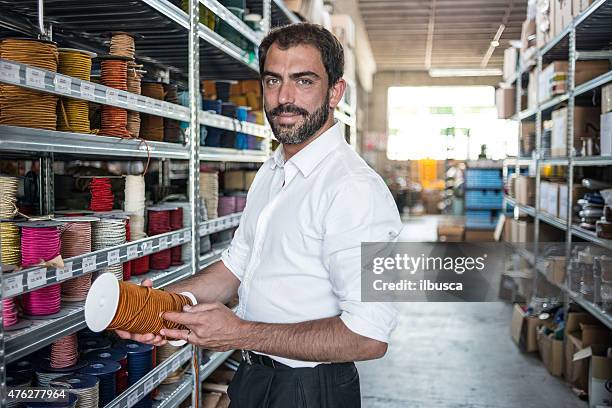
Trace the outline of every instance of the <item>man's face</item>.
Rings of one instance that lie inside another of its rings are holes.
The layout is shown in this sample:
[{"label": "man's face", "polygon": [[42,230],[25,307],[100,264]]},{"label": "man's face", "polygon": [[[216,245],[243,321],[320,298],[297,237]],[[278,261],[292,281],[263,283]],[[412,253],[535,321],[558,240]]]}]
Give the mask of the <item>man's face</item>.
[{"label": "man's face", "polygon": [[298,45],[284,50],[273,44],[268,51],[262,77],[266,116],[277,139],[284,144],[298,144],[304,142],[322,128],[328,119],[330,112],[330,90],[328,84],[328,76],[322,62],[320,53],[315,47],[308,45]]}]

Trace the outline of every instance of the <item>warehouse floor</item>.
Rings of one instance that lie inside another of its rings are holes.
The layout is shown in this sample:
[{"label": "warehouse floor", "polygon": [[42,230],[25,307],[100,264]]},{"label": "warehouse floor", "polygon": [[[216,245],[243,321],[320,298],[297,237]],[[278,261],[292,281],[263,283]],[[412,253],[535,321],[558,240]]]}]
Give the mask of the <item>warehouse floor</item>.
[{"label": "warehouse floor", "polygon": [[[398,303],[399,315],[399,324],[393,335],[387,355],[381,360],[359,363],[363,408],[429,408],[433,407],[490,408],[584,408],[588,405],[576,397],[562,380],[550,375],[536,355],[526,355],[520,352],[510,338],[511,305],[501,303]],[[435,240],[436,230],[436,217],[422,217],[407,221],[401,240]]]}]

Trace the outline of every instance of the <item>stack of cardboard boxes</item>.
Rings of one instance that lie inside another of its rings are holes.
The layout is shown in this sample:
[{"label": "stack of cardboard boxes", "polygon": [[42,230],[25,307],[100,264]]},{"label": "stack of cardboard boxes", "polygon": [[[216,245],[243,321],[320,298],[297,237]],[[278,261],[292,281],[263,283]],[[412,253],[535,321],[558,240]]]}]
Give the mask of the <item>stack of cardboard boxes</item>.
[{"label": "stack of cardboard boxes", "polygon": [[594,0],[536,0],[535,30],[536,38],[536,45],[539,49],[559,34],[571,23],[572,19],[587,9]]},{"label": "stack of cardboard boxes", "polygon": [[601,156],[608,156],[612,155],[612,83],[602,87],[602,96],[601,105],[602,107],[600,124],[601,124],[600,140],[601,146]]},{"label": "stack of cardboard boxes", "polygon": [[518,204],[526,206],[534,206],[535,202],[535,177],[532,177],[524,175],[518,175],[514,184],[515,188],[514,196]]},{"label": "stack of cardboard boxes", "polygon": [[333,32],[343,46],[344,50],[345,65],[344,68],[344,77],[349,79],[354,82],[356,78],[356,66],[355,47],[356,35],[355,26],[352,18],[348,15],[337,14],[331,16],[331,23]]}]

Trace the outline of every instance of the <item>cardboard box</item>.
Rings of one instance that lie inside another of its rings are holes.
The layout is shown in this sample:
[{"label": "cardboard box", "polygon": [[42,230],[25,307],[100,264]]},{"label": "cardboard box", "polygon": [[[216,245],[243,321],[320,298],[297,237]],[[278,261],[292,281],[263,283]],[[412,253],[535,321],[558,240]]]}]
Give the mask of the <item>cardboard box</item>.
[{"label": "cardboard box", "polygon": [[586,10],[595,0],[573,0],[573,9],[572,9],[574,17],[578,16],[580,14]]},{"label": "cardboard box", "polygon": [[536,43],[538,48],[542,47],[552,39],[555,35],[555,24],[554,7],[552,3],[553,0],[537,0],[536,11]]},{"label": "cardboard box", "polygon": [[601,115],[600,120],[600,152],[601,156],[607,156],[612,155],[612,112],[608,112]]},{"label": "cardboard box", "polygon": [[523,175],[518,175],[515,186],[516,192],[516,199],[518,204],[524,205],[533,206],[535,201],[535,177],[531,177]]},{"label": "cardboard box", "polygon": [[575,85],[579,85],[597,77],[609,71],[610,69],[610,65],[608,61],[576,61],[575,78]]},{"label": "cardboard box", "polygon": [[[565,357],[564,376],[566,381],[571,385],[581,390],[587,390],[587,378],[588,376],[586,364],[581,360],[573,361],[573,354],[592,344],[588,344],[583,347],[583,343],[581,325],[586,324],[597,324],[598,320],[589,313],[581,312],[569,312],[566,319],[564,336],[566,340],[565,343]],[[586,341],[592,341],[588,335]]]},{"label": "cardboard box", "polygon": [[565,92],[565,86],[567,78],[568,66],[568,61],[554,61],[542,69],[542,70],[538,78],[538,96],[540,104],[550,99],[554,96]]},{"label": "cardboard box", "polygon": [[515,242],[522,243],[529,242],[533,242],[534,232],[534,223],[523,220],[515,220],[516,224],[516,229]]},{"label": "cardboard box", "polygon": [[[597,143],[598,136],[596,130],[600,125],[600,114],[598,108],[582,107],[574,107],[574,126],[573,149],[580,151],[582,144],[581,138],[586,137],[595,137]],[[567,156],[567,108],[565,107],[552,112],[551,153],[552,156]]]},{"label": "cardboard box", "polygon": [[555,33],[558,34],[570,24],[573,18],[573,13],[572,8],[573,4],[573,0],[551,0],[554,2],[555,26]]},{"label": "cardboard box", "polygon": [[559,189],[560,183],[549,182],[547,198],[548,196],[546,211],[551,215],[557,217],[558,215],[558,208],[559,210],[558,203]]},{"label": "cardboard box", "polygon": [[[567,204],[568,196],[567,198],[568,191],[567,184],[560,183],[559,187],[559,191],[558,200],[559,204],[558,217],[564,220],[567,219]],[[574,184],[572,191],[572,208],[576,204],[578,199],[582,198],[582,197],[587,190],[580,184]]]},{"label": "cardboard box", "polygon": [[[553,334],[546,335],[538,329],[537,336],[538,350],[543,363],[551,375],[559,377],[563,375],[564,350],[563,341],[561,340],[554,339]],[[543,326],[539,327],[543,329]]]},{"label": "cardboard box", "polygon": [[539,200],[539,205],[541,210],[545,212],[547,211],[548,189],[550,183],[547,181],[542,180],[540,183]]},{"label": "cardboard box", "polygon": [[494,241],[494,230],[486,230],[467,229],[465,232],[465,242],[490,242]]},{"label": "cardboard box", "polygon": [[503,74],[503,78],[506,82],[515,75],[517,71],[518,59],[518,50],[513,47],[509,47],[504,50]]},{"label": "cardboard box", "polygon": [[513,86],[509,88],[498,88],[496,91],[496,103],[498,115],[498,119],[509,119],[515,114],[516,110],[516,90]]},{"label": "cardboard box", "polygon": [[602,87],[602,99],[601,103],[602,107],[602,113],[606,113],[612,111],[612,84],[609,84]]},{"label": "cardboard box", "polygon": [[547,276],[550,281],[557,284],[561,285],[565,285],[566,263],[564,256],[553,256],[548,259],[548,271]]},{"label": "cardboard box", "polygon": [[528,317],[523,310],[522,305],[518,304],[514,305],[511,328],[511,334],[512,338],[522,351],[529,352],[533,352],[538,350],[537,335],[537,326],[543,323],[536,317]]},{"label": "cardboard box", "polygon": [[443,242],[459,242],[463,241],[463,237],[465,229],[463,225],[451,224],[440,224],[437,228],[438,241]]},{"label": "cardboard box", "polygon": [[592,345],[577,352],[573,357],[574,361],[582,360],[588,362],[589,369],[588,372],[588,384],[589,408],[596,408],[606,406],[612,406],[612,389],[609,385],[612,378],[612,356],[609,357],[609,346],[605,345]]},{"label": "cardboard box", "polygon": [[355,46],[356,33],[355,26],[353,20],[350,15],[342,14],[335,14],[331,16],[332,30],[334,34],[345,48],[354,48]]},{"label": "cardboard box", "polygon": [[528,20],[530,19],[524,21],[522,25],[521,38],[521,51],[524,55],[527,50],[531,47],[536,45],[536,41],[535,37],[536,31],[536,25],[535,20]]}]

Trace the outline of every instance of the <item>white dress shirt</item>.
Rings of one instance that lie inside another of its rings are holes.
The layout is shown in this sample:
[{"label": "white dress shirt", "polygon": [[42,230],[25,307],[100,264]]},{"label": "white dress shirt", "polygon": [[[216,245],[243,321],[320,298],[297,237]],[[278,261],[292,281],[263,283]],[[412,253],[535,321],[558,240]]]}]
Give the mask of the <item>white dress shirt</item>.
[{"label": "white dress shirt", "polygon": [[[395,241],[402,227],[395,203],[385,183],[346,143],[340,129],[341,124],[337,123],[286,162],[281,145],[260,168],[248,193],[247,202],[239,226],[229,247],[223,254],[221,259],[240,281],[238,316],[246,320],[270,323],[295,323],[336,316],[352,331],[366,337],[387,343],[396,323],[396,311],[392,304],[361,302],[360,242]],[[270,355],[276,360],[293,367],[313,367],[320,363],[293,360]]]}]

